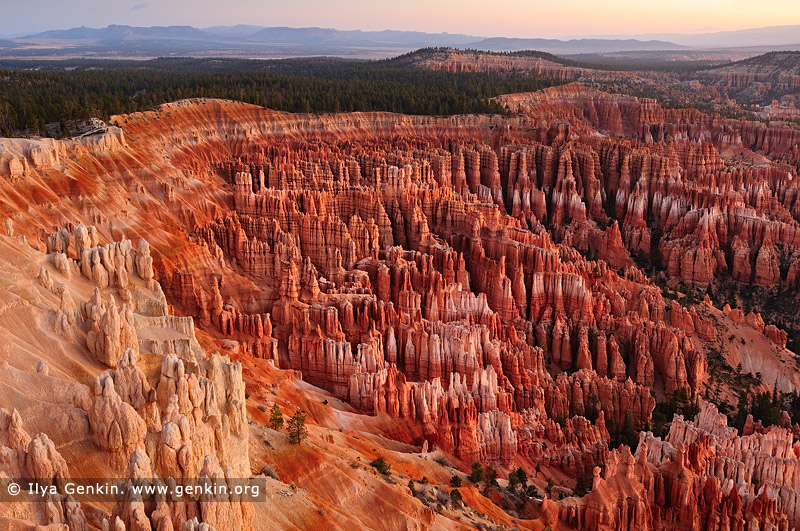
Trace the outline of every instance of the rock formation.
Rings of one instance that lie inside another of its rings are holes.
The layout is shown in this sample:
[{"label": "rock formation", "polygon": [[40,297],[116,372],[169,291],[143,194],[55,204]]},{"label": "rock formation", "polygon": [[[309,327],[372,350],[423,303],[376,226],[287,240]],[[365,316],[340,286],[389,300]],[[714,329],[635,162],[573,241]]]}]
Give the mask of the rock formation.
[{"label": "rock formation", "polygon": [[592,493],[580,500],[577,505],[562,503],[559,518],[578,529],[665,529],[677,525],[685,529],[741,529],[746,522],[746,528],[771,529],[792,529],[798,525],[797,488],[794,471],[799,464],[790,430],[774,428],[763,433],[741,436],[726,424],[726,418],[712,405],[704,403],[696,419],[688,422],[678,415],[672,422],[668,436],[663,440],[653,437],[652,433],[642,433],[634,455],[624,446],[610,455],[604,470],[595,469]]},{"label": "rock formation", "polygon": [[[402,444],[444,452],[463,467],[476,460],[496,464],[504,475],[514,467],[544,470],[568,484],[594,476],[593,492],[580,500],[542,503],[565,524],[580,529],[731,529],[739,520],[779,529],[796,526],[790,473],[782,472],[794,449],[783,431],[732,435],[707,405],[694,423],[676,418],[665,441],[644,435],[637,450],[608,450],[621,425],[637,431],[650,427],[657,399],[708,394],[710,357],[726,339],[720,320],[752,328],[782,354],[790,336],[756,311],[716,310],[703,292],[721,281],[751,283],[761,289],[796,290],[800,241],[798,180],[791,149],[800,137],[795,130],[709,116],[690,109],[664,109],[651,100],[612,95],[573,84],[539,92],[498,98],[520,115],[435,118],[374,113],[320,116],[290,115],[218,100],[185,101],[118,119],[126,135],[102,147],[71,139],[44,158],[9,143],[16,175],[37,175],[42,187],[57,186],[53,174],[72,176],[76,168],[55,163],[79,155],[99,169],[80,178],[90,194],[64,198],[71,206],[66,221],[46,208],[18,204],[3,180],[0,215],[15,216],[0,244],[25,254],[35,281],[37,316],[80,362],[72,367],[53,355],[38,375],[70,380],[59,406],[116,477],[250,477],[243,364],[201,348],[211,344],[249,363],[251,379],[287,374],[348,404],[335,411],[357,410]],[[220,506],[156,504],[129,499],[104,515],[107,526],[166,529],[241,528],[253,518],[252,508],[233,499]],[[764,165],[739,164],[726,154],[732,146],[764,156]],[[42,436],[29,451],[61,464]],[[11,235],[16,231],[50,255],[44,259]],[[553,66],[536,59],[529,64],[545,72]],[[763,488],[744,485],[755,474]],[[446,68],[464,69],[455,57]]]},{"label": "rock formation", "polygon": [[[91,473],[97,478],[183,479],[224,472],[229,477],[250,478],[245,394],[241,366],[218,354],[208,355],[198,346],[193,326],[165,313],[161,291],[146,263],[141,276],[133,274],[135,258],[149,257],[146,245],[140,245],[138,254],[125,242],[86,249],[80,254],[98,256],[84,279],[69,274],[73,258],[66,258],[67,270],[58,267],[52,256],[68,256],[68,245],[51,247],[50,257],[25,248],[13,250],[3,240],[2,267],[10,273],[11,282],[26,282],[42,292],[37,307],[19,298],[16,307],[33,322],[50,320],[36,314],[52,316],[65,344],[54,352],[46,331],[31,325],[25,344],[34,347],[27,355],[42,356],[31,375],[8,365],[18,361],[14,354],[0,368],[4,386],[16,381],[20,388],[9,402],[19,409],[0,409],[0,475],[7,478],[28,479],[59,489],[40,502],[3,503],[0,519],[12,526],[30,523],[80,531],[112,524],[115,529],[176,529],[193,519],[216,528],[246,529],[254,516],[250,502],[233,497],[212,511],[195,503],[172,501],[151,512],[150,506],[131,498],[117,505],[112,515],[88,509],[64,490],[67,480]],[[42,267],[37,284],[20,271],[30,271],[29,264],[18,270],[11,265],[28,261],[54,265]],[[88,371],[95,373],[93,387],[83,385],[84,370],[76,371],[76,354]],[[161,357],[161,372],[152,375],[151,365],[141,359]],[[97,282],[96,268],[112,273],[110,282]],[[85,243],[86,227],[76,228],[78,247]],[[127,291],[127,302],[118,308],[113,301]],[[4,333],[13,338],[5,318],[0,321]],[[18,285],[2,291],[3,298],[19,290]],[[60,230],[50,241],[67,241]],[[89,299],[78,308],[72,297]],[[31,427],[36,429],[34,437],[27,434]],[[46,275],[51,282],[40,282]]]}]

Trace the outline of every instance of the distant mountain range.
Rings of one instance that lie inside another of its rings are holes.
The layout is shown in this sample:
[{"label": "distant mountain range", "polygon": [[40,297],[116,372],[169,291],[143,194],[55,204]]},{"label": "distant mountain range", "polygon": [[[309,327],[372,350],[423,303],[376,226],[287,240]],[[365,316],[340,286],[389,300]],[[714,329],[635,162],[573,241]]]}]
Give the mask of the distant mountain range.
[{"label": "distant mountain range", "polygon": [[297,46],[397,46],[401,45],[450,46],[473,43],[482,39],[478,37],[443,33],[436,34],[408,31],[346,31],[324,28],[315,28],[265,27],[248,25],[220,26],[200,29],[189,26],[165,26],[139,27],[120,25],[111,25],[100,29],[80,27],[63,30],[54,30],[23,37],[19,40],[36,39],[82,40],[98,39],[104,42],[115,42],[143,38],[190,40],[199,40],[207,43],[222,42],[226,43],[239,42],[247,42],[263,44]]},{"label": "distant mountain range", "polygon": [[[754,47],[796,48],[800,42],[800,25],[785,25],[730,31],[726,31],[691,34],[648,34],[631,36],[636,39],[655,39],[666,40],[690,47],[710,49],[719,48]],[[617,38],[617,36],[599,38]]]},{"label": "distant mountain range", "polygon": [[325,28],[266,27],[253,25],[219,26],[200,28],[189,26],[163,26],[141,27],[122,25],[111,25],[103,28],[80,27],[61,30],[54,30],[12,39],[0,39],[0,57],[117,57],[194,56],[281,57],[319,55],[354,57],[387,57],[424,47],[446,47],[492,51],[540,50],[556,54],[577,54],[640,51],[678,51],[696,48],[720,48],[742,46],[774,46],[781,49],[800,42],[800,26],[786,26],[729,32],[698,34],[645,35],[634,38],[599,37],[566,40],[535,38],[530,39],[497,37],[490,38],[460,34],[440,33],[436,34],[412,31],[347,31]]},{"label": "distant mountain range", "polygon": [[133,37],[188,39],[197,39],[210,38],[212,34],[190,26],[168,26],[136,27],[124,25],[110,25],[103,28],[76,27],[69,29],[48,31],[24,37],[23,39],[33,38],[71,40],[98,39],[104,41],[119,41]]},{"label": "distant mountain range", "polygon": [[481,50],[502,52],[506,51],[510,52],[524,50],[536,50],[556,54],[575,54],[584,53],[588,50],[594,50],[590,53],[620,52],[625,51],[663,51],[682,50],[688,47],[669,42],[658,40],[617,39],[576,39],[566,40],[535,38],[530,39],[496,37],[498,38],[489,38],[473,43],[465,47]]},{"label": "distant mountain range", "polygon": [[184,42],[196,40],[209,47],[219,44],[245,43],[283,47],[356,47],[387,48],[451,47],[471,48],[492,51],[517,51],[527,49],[568,53],[624,51],[635,50],[673,50],[685,48],[670,42],[654,40],[642,41],[634,39],[576,39],[565,41],[554,39],[489,38],[447,33],[435,34],[411,31],[346,31],[324,28],[259,27],[250,25],[220,26],[199,29],[189,26],[139,27],[112,25],[99,29],[82,27],[49,31],[24,37],[19,39],[98,40],[105,44],[129,42],[144,39],[173,40]]}]

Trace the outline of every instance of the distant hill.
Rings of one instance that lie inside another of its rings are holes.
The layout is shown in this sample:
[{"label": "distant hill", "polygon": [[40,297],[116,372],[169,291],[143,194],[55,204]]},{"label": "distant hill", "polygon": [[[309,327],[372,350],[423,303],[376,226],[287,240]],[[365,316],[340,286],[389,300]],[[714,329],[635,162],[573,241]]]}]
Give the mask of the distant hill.
[{"label": "distant hill", "polygon": [[800,52],[794,51],[768,53],[701,71],[696,74],[704,83],[717,89],[738,101],[749,103],[768,104],[774,99],[789,98],[793,105],[800,105]]},{"label": "distant hill", "polygon": [[761,46],[780,47],[786,46],[790,49],[800,49],[800,25],[785,25],[749,29],[691,34],[681,34],[677,33],[633,35],[632,38],[639,39],[656,39],[669,41],[696,48],[718,48],[757,47]]},{"label": "distant hill", "polygon": [[139,27],[124,25],[110,25],[103,28],[78,27],[64,30],[52,30],[25,37],[29,38],[36,38],[73,40],[96,39],[104,41],[116,41],[132,37],[190,39],[207,39],[213,35],[191,26],[163,26]]},{"label": "distant hill", "polygon": [[249,40],[265,43],[283,44],[343,45],[361,46],[365,45],[380,46],[456,46],[474,43],[482,38],[467,35],[442,33],[436,34],[408,31],[394,31],[390,30],[382,31],[344,31],[332,29],[311,27],[310,28],[268,27],[248,36]]},{"label": "distant hill", "polygon": [[569,40],[545,39],[527,39],[496,37],[482,40],[471,45],[474,49],[494,51],[505,51],[540,50],[556,54],[604,53],[605,52],[630,51],[677,50],[685,49],[687,47],[670,42],[655,40],[644,41],[633,39],[577,39]]},{"label": "distant hill", "polygon": [[202,30],[215,35],[230,37],[246,37],[254,34],[265,28],[262,26],[238,24],[233,26],[217,26],[202,28]]},{"label": "distant hill", "polygon": [[800,51],[776,51],[752,57],[715,68],[715,70],[745,68],[755,67],[756,68],[771,68],[776,73],[782,73],[796,75],[800,74]]},{"label": "distant hill", "polygon": [[[429,68],[436,63],[442,65],[455,59],[463,64],[457,71],[486,71],[488,64],[492,62],[492,58],[499,60],[497,70],[524,70],[531,65],[525,62],[535,63],[535,59],[542,59],[552,63],[569,67],[595,69],[602,66],[595,63],[578,61],[539,50],[524,50],[505,52],[500,51],[472,50],[459,48],[441,47],[426,47],[392,58],[389,62],[399,66],[415,66]],[[474,64],[477,68],[469,68],[470,63]]]}]

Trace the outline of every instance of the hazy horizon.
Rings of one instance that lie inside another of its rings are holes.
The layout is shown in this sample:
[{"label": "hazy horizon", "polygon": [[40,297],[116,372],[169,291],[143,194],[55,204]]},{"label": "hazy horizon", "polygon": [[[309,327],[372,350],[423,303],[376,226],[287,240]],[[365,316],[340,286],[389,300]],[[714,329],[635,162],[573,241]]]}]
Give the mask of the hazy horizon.
[{"label": "hazy horizon", "polygon": [[207,0],[166,0],[158,1],[126,0],[115,3],[79,0],[68,3],[52,0],[33,0],[23,3],[14,3],[3,8],[6,16],[0,21],[0,36],[16,36],[80,26],[103,27],[112,24],[139,26],[187,25],[197,27],[244,24],[248,25],[333,28],[341,30],[394,30],[457,33],[489,37],[551,38],[612,37],[675,33],[690,34],[800,24],[800,4],[787,0],[766,0],[756,4],[745,0],[710,0],[703,3],[685,0],[676,0],[667,4],[654,4],[616,0],[600,3],[589,0],[566,0],[557,4],[516,0],[497,0],[490,3],[474,0],[431,2],[412,0],[402,3],[384,4],[359,0],[344,0],[334,4],[320,0],[297,0],[291,3],[253,0],[237,0],[225,5]]}]

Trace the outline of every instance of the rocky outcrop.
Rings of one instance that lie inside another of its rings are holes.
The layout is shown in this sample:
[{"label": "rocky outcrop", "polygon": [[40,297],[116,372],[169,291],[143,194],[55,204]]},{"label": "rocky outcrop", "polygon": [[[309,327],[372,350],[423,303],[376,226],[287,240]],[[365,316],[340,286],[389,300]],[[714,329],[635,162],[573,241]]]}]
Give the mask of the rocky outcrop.
[{"label": "rocky outcrop", "polygon": [[727,427],[725,419],[712,405],[704,403],[696,419],[690,422],[676,415],[665,441],[643,432],[634,456],[625,445],[608,456],[604,469],[596,468],[593,473],[592,493],[574,502],[560,502],[559,516],[562,521],[579,529],[665,529],[678,524],[685,529],[739,529],[742,523],[764,529],[789,529],[797,526],[796,501],[797,492],[793,483],[791,470],[797,462],[788,431],[776,428],[767,433],[738,437],[735,429]]},{"label": "rocky outcrop", "polygon": [[[39,433],[32,437],[23,429],[23,421],[17,409],[10,411],[0,408],[0,472],[3,477],[21,480],[27,479],[34,480],[43,487],[60,485],[71,476],[67,462],[56,448],[52,440],[44,433]],[[14,503],[13,499],[5,502],[0,510],[0,516],[4,521],[13,523],[15,519],[41,522],[43,525],[80,531],[88,531],[87,519],[80,505],[71,498],[57,494],[47,496],[45,500],[35,503],[28,502]]]},{"label": "rocky outcrop", "polygon": [[788,340],[788,336],[785,330],[783,330],[772,324],[766,325],[760,313],[751,312],[746,315],[739,309],[732,309],[726,304],[723,308],[723,313],[727,314],[735,324],[745,324],[768,337],[770,340],[781,348],[785,348]]},{"label": "rocky outcrop", "polygon": [[113,376],[107,373],[102,373],[95,381],[93,402],[89,414],[90,425],[95,438],[95,442],[102,448],[114,452],[125,454],[129,453],[134,447],[142,443],[146,434],[146,424],[131,405],[123,402],[115,390]]},{"label": "rocky outcrop", "polygon": [[138,350],[138,340],[133,321],[133,313],[124,305],[118,309],[113,303],[100,314],[96,311],[92,313],[89,323],[90,329],[86,337],[87,348],[101,362],[110,367],[115,367],[126,349]]},{"label": "rocky outcrop", "polygon": [[[175,529],[193,520],[221,529],[247,529],[254,516],[253,506],[237,495],[218,502],[163,499],[142,501],[134,495],[118,502],[111,515],[94,506],[89,510],[64,490],[68,479],[90,476],[105,478],[136,478],[151,481],[205,477],[250,478],[247,419],[242,366],[216,353],[208,357],[198,344],[192,318],[167,315],[163,292],[152,276],[134,271],[136,257],[149,256],[145,245],[138,253],[123,242],[83,250],[98,257],[92,264],[114,272],[108,285],[97,286],[94,275],[81,277],[65,273],[58,263],[77,268],[67,245],[44,256],[27,247],[15,251],[3,241],[2,268],[13,273],[3,277],[3,282],[27,282],[35,293],[35,305],[13,293],[28,293],[15,284],[0,294],[5,305],[15,310],[2,316],[0,326],[13,353],[10,359],[23,361],[26,371],[0,363],[0,374],[10,402],[21,409],[0,410],[0,476],[35,480],[56,490],[41,500],[2,503],[0,519],[12,528],[40,525],[82,531],[109,524],[119,529]],[[76,228],[76,246],[96,244],[85,227]],[[93,388],[87,388],[82,382],[87,374],[95,374]],[[38,432],[31,438],[24,427],[35,426]],[[126,302],[118,307],[116,300],[126,290]],[[39,268],[38,282],[33,281],[33,263]],[[52,322],[59,333],[58,337],[47,328]],[[95,356],[113,369],[105,369],[95,360]],[[73,297],[88,300],[77,307]],[[30,327],[19,328],[20,316]],[[12,333],[9,324],[20,329]],[[27,368],[30,358],[37,362]]]},{"label": "rocky outcrop", "polygon": [[770,324],[764,328],[764,333],[770,340],[781,348],[785,348],[787,343],[787,332],[775,326]]}]

